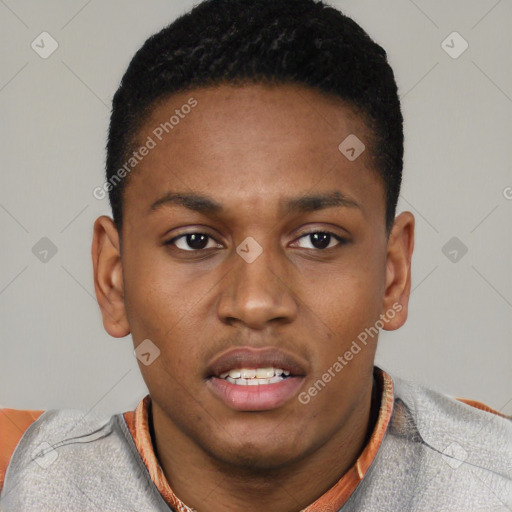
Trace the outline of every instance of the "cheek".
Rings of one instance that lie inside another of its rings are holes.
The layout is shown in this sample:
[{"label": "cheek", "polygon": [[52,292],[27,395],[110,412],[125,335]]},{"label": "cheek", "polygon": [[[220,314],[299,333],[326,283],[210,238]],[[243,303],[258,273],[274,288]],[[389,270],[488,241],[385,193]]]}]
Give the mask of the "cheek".
[{"label": "cheek", "polygon": [[161,279],[153,280],[153,273],[148,273],[144,280],[140,279],[135,282],[127,311],[135,347],[144,340],[149,339],[156,347],[154,352],[159,354],[154,361],[148,366],[139,361],[139,367],[143,378],[151,394],[158,399],[171,398],[178,403],[184,387],[190,388],[189,379],[195,379],[198,366],[197,341],[197,335],[193,335],[187,316],[190,312],[183,303],[182,294],[177,293],[175,289],[162,285]]},{"label": "cheek", "polygon": [[160,257],[152,254],[149,258],[152,264],[145,264],[132,260],[125,263],[125,307],[135,346],[147,338],[160,349],[158,365],[142,366],[141,371],[149,376],[153,374],[155,369],[163,376],[165,372],[178,375],[190,375],[193,369],[198,367],[195,363],[200,354],[198,340],[201,331],[195,323],[205,317],[203,309],[206,303],[204,299],[205,292],[197,282],[191,284],[184,276]]},{"label": "cheek", "polygon": [[141,338],[160,339],[175,323],[179,313],[175,310],[176,299],[170,289],[163,285],[163,281],[156,279],[152,272],[142,272],[132,279],[128,278],[129,285],[125,289],[125,298],[126,310],[135,343]]},{"label": "cheek", "polygon": [[126,250],[126,256],[123,267],[125,286],[125,304],[129,322],[136,342],[140,336],[160,338],[166,334],[191,307],[192,298],[184,281],[182,274],[169,264],[169,260],[165,258],[165,250],[158,248],[153,250],[135,249],[131,247]]},{"label": "cheek", "polygon": [[373,323],[378,318],[382,302],[383,277],[381,272],[377,270],[375,266],[364,265],[356,266],[349,269],[346,267],[340,270],[327,273],[323,277],[310,284],[310,291],[306,296],[312,310],[323,320],[331,335],[335,333],[343,335],[357,335],[358,331]]},{"label": "cheek", "polygon": [[[333,274],[330,278],[316,284],[314,288],[322,291],[319,298],[310,298],[322,320],[318,325],[328,334],[324,337],[320,336],[314,355],[313,373],[309,378],[302,397],[309,402],[303,408],[310,414],[321,416],[323,411],[332,409],[332,404],[336,402],[338,412],[333,411],[325,425],[326,429],[339,424],[344,414],[356,407],[361,393],[365,391],[365,386],[372,371],[375,354],[377,338],[365,335],[366,329],[375,324],[379,317],[382,300],[379,293],[379,274],[367,267],[358,271]],[[359,340],[365,336],[364,343]]]}]

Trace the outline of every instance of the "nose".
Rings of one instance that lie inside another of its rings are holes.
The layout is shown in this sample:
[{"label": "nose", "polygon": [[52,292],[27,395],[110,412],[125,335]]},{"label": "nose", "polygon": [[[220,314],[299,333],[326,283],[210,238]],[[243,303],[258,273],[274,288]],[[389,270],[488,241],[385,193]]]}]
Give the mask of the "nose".
[{"label": "nose", "polygon": [[297,303],[293,290],[293,284],[290,280],[290,273],[283,256],[264,248],[263,252],[252,262],[247,261],[237,253],[233,254],[233,266],[224,283],[218,303],[218,315],[222,321],[231,325],[238,323],[242,324],[252,329],[260,330],[266,328],[269,323],[291,323],[297,315]]}]

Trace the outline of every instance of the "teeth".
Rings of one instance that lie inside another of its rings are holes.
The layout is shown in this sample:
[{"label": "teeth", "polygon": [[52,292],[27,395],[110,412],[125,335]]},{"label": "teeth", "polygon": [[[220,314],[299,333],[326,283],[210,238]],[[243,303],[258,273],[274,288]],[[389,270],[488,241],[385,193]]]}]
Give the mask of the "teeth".
[{"label": "teeth", "polygon": [[235,383],[242,385],[246,385],[247,384],[247,380],[245,379],[235,379],[228,376],[226,379],[228,382]]},{"label": "teeth", "polygon": [[228,372],[224,372],[220,374],[220,378],[224,379],[231,383],[239,385],[259,385],[270,384],[282,381],[285,377],[290,375],[290,371],[277,368],[267,367],[265,368],[250,369],[246,368],[238,368],[232,369]]},{"label": "teeth", "polygon": [[274,376],[274,368],[269,367],[271,368],[258,368],[256,371],[256,377],[261,379],[264,378],[269,378]]},{"label": "teeth", "polygon": [[247,379],[251,379],[255,377],[256,377],[256,370],[254,369],[241,369],[240,374],[241,372],[241,377]]}]

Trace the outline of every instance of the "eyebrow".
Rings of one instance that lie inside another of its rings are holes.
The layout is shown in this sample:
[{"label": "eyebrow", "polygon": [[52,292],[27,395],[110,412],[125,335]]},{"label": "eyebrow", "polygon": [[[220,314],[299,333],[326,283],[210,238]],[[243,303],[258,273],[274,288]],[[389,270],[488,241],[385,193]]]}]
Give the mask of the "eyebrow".
[{"label": "eyebrow", "polygon": [[362,209],[360,205],[355,201],[347,197],[339,191],[335,191],[313,195],[304,195],[299,197],[287,199],[284,203],[284,210],[286,214],[298,212],[298,213],[303,212],[315,211],[335,207],[342,207]]},{"label": "eyebrow", "polygon": [[164,205],[178,205],[194,211],[205,213],[219,213],[225,210],[222,205],[214,200],[206,196],[193,193],[176,193],[170,192],[153,203],[150,208],[150,212],[155,211]]},{"label": "eyebrow", "polygon": [[[304,195],[292,198],[281,200],[280,206],[284,214],[297,213],[316,211],[328,208],[337,207],[357,208],[362,209],[358,203],[338,191],[333,191],[324,193],[311,195]],[[169,192],[153,203],[150,208],[150,213],[157,210],[164,205],[171,206],[176,205],[184,207],[190,210],[206,214],[218,214],[224,212],[225,210],[222,204],[207,196],[194,193],[189,193]]]}]

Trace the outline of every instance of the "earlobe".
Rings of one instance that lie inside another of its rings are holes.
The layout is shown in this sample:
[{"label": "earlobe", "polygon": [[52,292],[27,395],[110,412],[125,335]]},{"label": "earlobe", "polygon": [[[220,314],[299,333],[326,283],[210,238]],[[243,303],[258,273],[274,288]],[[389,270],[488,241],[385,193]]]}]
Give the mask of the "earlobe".
[{"label": "earlobe", "polygon": [[414,246],[414,232],[415,220],[412,212],[402,212],[395,220],[388,242],[386,265],[386,283],[382,314],[386,315],[388,319],[383,328],[387,330],[396,330],[404,324],[407,318],[409,297],[411,288],[411,263]]},{"label": "earlobe", "polygon": [[111,217],[101,216],[95,221],[91,251],[93,266],[95,292],[101,311],[105,330],[113,337],[123,337],[129,334],[130,330],[126,315],[124,300],[124,290],[119,235]]}]

